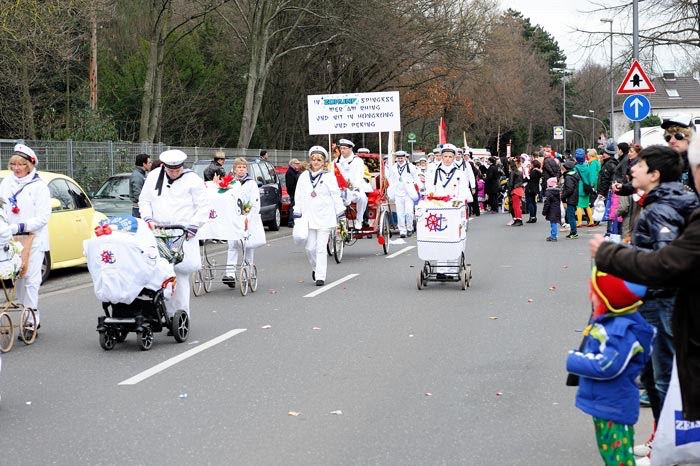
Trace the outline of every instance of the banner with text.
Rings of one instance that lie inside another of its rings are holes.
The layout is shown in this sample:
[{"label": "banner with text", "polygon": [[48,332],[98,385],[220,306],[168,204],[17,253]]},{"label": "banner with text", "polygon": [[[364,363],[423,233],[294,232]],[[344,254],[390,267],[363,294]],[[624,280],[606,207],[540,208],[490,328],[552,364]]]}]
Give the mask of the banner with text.
[{"label": "banner with text", "polygon": [[401,131],[399,91],[395,91],[385,92],[321,95],[307,95],[309,126],[309,135]]}]

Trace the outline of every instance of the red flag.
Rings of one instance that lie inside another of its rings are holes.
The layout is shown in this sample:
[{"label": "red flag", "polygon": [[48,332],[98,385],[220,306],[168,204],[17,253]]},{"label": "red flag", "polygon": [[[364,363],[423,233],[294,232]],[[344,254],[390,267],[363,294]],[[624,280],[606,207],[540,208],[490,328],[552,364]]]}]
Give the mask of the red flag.
[{"label": "red flag", "polygon": [[340,189],[345,189],[349,186],[346,180],[340,171],[338,166],[334,162],[334,173],[337,180],[338,185]]},{"label": "red flag", "polygon": [[446,144],[447,142],[447,126],[443,116],[440,118],[439,129],[439,144]]}]

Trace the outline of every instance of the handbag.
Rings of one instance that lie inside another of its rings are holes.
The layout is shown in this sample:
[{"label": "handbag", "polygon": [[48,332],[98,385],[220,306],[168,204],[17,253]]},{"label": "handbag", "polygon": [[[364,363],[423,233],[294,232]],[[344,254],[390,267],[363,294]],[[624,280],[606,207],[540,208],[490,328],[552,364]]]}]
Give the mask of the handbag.
[{"label": "handbag", "polygon": [[675,357],[674,361],[671,380],[659,420],[652,448],[651,465],[656,466],[664,466],[674,464],[700,463],[700,421],[686,421],[683,417],[681,396]]},{"label": "handbag", "polygon": [[245,233],[245,238],[246,248],[250,248],[252,249],[257,248],[266,244],[266,240],[264,228],[260,214],[247,215],[247,230]]},{"label": "handbag", "polygon": [[598,222],[602,221],[606,211],[605,206],[605,200],[601,197],[597,197],[593,205],[593,210],[592,219],[594,222]]},{"label": "handbag", "polygon": [[309,231],[308,225],[308,221],[303,215],[299,218],[295,218],[294,223],[293,230],[292,234],[294,242],[299,245],[305,244],[307,240]]}]

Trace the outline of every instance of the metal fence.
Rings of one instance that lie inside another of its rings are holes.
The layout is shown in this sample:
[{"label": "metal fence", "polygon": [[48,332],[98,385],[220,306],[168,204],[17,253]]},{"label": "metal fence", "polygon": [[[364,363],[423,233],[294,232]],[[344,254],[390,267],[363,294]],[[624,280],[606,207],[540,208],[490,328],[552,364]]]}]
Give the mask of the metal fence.
[{"label": "metal fence", "polygon": [[[0,169],[7,168],[15,144],[21,142],[32,148],[39,157],[39,170],[65,174],[75,179],[87,191],[95,191],[108,177],[117,173],[130,172],[134,165],[135,156],[140,153],[146,153],[156,159],[161,152],[171,149],[179,149],[188,154],[188,163],[200,160],[211,160],[215,152],[223,150],[227,157],[259,157],[260,149],[217,148],[203,147],[184,147],[170,146],[160,143],[98,142],[77,141],[21,140],[0,139]],[[268,149],[268,159],[275,165],[287,165],[292,158],[305,159],[306,151]]]}]

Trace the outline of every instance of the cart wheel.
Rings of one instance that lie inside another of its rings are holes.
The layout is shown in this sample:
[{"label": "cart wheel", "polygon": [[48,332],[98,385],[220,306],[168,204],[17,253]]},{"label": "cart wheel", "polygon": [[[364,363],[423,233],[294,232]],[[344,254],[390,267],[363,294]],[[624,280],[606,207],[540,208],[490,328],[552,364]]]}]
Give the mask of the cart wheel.
[{"label": "cart wheel", "polygon": [[26,345],[30,345],[35,341],[36,337],[36,318],[35,311],[30,308],[24,308],[21,313],[20,318],[20,337]]},{"label": "cart wheel", "polygon": [[389,242],[391,235],[389,219],[388,213],[384,212],[381,217],[378,233],[383,236],[384,240],[382,244],[382,248],[385,255],[389,253],[390,245],[389,247]]},{"label": "cart wheel", "polygon": [[250,290],[253,292],[257,291],[258,285],[258,281],[257,268],[255,265],[251,265],[251,270],[249,282]]},{"label": "cart wheel", "polygon": [[2,312],[0,315],[0,352],[7,352],[11,350],[13,346],[14,342],[14,329],[12,321],[8,313]]},{"label": "cart wheel", "polygon": [[212,260],[201,270],[203,285],[204,285],[204,289],[207,293],[211,291],[213,281],[215,273],[216,261]]},{"label": "cart wheel", "polygon": [[204,284],[202,274],[201,270],[190,273],[190,281],[193,294],[196,297],[202,296],[205,292],[204,288]]},{"label": "cart wheel", "polygon": [[246,295],[249,289],[249,272],[247,266],[241,266],[238,279],[240,292],[242,296]]},{"label": "cart wheel", "polygon": [[334,234],[333,239],[334,239],[333,250],[333,255],[336,263],[341,263],[343,257],[344,249],[344,242],[341,235]]},{"label": "cart wheel", "polygon": [[170,329],[172,334],[177,342],[180,343],[186,341],[189,335],[189,328],[190,322],[189,317],[184,310],[178,310],[174,315],[171,321],[170,325]]},{"label": "cart wheel", "polygon": [[417,286],[418,290],[421,290],[423,288],[424,284],[424,279],[422,270],[420,270],[417,279]]},{"label": "cart wheel", "polygon": [[466,283],[467,283],[467,287],[470,287],[470,285],[472,277],[471,264],[467,264],[466,269],[467,278]]},{"label": "cart wheel", "polygon": [[106,331],[99,333],[99,343],[102,348],[106,351],[112,350],[115,345],[115,338],[110,334]]},{"label": "cart wheel", "polygon": [[466,289],[468,285],[468,273],[465,269],[461,269],[459,274],[461,291],[462,290],[466,290]]},{"label": "cart wheel", "polygon": [[142,351],[146,351],[152,348],[154,337],[152,329],[148,326],[144,326],[142,332],[136,332],[138,346]]},{"label": "cart wheel", "polygon": [[119,331],[118,331],[115,337],[115,341],[118,343],[121,343],[125,341],[128,335],[128,330],[121,330]]},{"label": "cart wheel", "polygon": [[326,245],[326,249],[328,256],[334,255],[333,254],[333,249],[332,245],[334,242],[334,237],[335,235],[336,234],[332,233],[331,234]]}]

